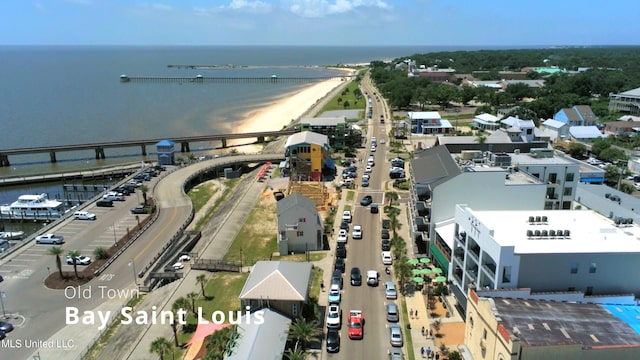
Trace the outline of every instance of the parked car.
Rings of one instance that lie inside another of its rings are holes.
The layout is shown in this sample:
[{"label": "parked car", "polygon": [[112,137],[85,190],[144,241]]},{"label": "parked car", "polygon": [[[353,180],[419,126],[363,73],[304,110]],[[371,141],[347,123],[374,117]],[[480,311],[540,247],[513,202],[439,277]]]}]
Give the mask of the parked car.
[{"label": "parked car", "polygon": [[397,299],[397,291],[395,285],[392,281],[388,281],[384,283],[385,289],[385,295],[386,299],[394,300]]},{"label": "parked car", "polygon": [[342,216],[342,220],[347,222],[350,223],[351,223],[352,219],[352,215],[350,210],[344,210]]},{"label": "parked car", "polygon": [[359,225],[354,225],[353,229],[352,234],[353,239],[362,239],[362,227]]},{"label": "parked car", "polygon": [[360,202],[360,205],[365,206],[369,206],[373,201],[372,196],[370,195],[365,195]]},{"label": "parked car", "polygon": [[388,229],[386,230],[390,229],[390,220],[388,219],[383,219],[382,222],[382,229]]},{"label": "parked car", "polygon": [[396,179],[405,178],[405,173],[404,169],[397,167],[395,167],[391,169],[389,173],[389,177],[392,179]]},{"label": "parked car", "polygon": [[348,231],[349,229],[349,223],[347,221],[343,220],[341,222],[340,229],[342,229]]},{"label": "parked car", "polygon": [[147,214],[148,212],[148,207],[146,207],[143,205],[139,205],[131,209],[131,213],[134,214]]},{"label": "parked car", "polygon": [[340,243],[346,243],[348,240],[348,234],[346,230],[342,229],[340,229],[337,238],[337,242]]},{"label": "parked car", "polygon": [[340,270],[343,274],[345,271],[346,265],[345,260],[344,258],[337,258],[335,262],[335,270]]},{"label": "parked car", "polygon": [[369,179],[367,178],[363,178],[361,182],[361,186],[364,187],[369,187],[370,183],[369,185]]},{"label": "parked car", "polygon": [[383,265],[392,265],[393,261],[392,259],[391,252],[389,251],[383,251],[381,255],[381,257]]},{"label": "parked car", "polygon": [[403,337],[401,327],[395,325],[390,327],[389,326],[390,332],[390,344],[395,347],[402,347],[403,345]]},{"label": "parked car", "polygon": [[36,239],[36,244],[56,244],[56,245],[64,243],[64,239],[63,236],[59,236],[52,233],[47,233],[49,234],[45,234],[37,236],[36,235],[35,241]]},{"label": "parked car", "polygon": [[386,239],[385,239],[381,241],[381,250],[384,251],[390,251],[391,249],[391,244],[390,240]]},{"label": "parked car", "polygon": [[[347,252],[346,247],[342,246],[338,246],[336,249],[336,257],[339,258],[346,258],[347,256]],[[345,244],[343,243],[337,243],[340,244]]]},{"label": "parked car", "polygon": [[379,213],[379,208],[377,203],[372,203],[370,206],[370,213],[374,214]]},{"label": "parked car", "polygon": [[14,329],[13,325],[11,323],[3,321],[0,321],[0,331],[7,333],[13,331]]},{"label": "parked car", "polygon": [[337,329],[341,328],[341,323],[342,313],[339,305],[335,305],[330,305],[328,309],[327,314],[326,324],[328,328],[337,328]]},{"label": "parked car", "polygon": [[390,239],[390,233],[388,229],[382,229],[381,232],[381,239],[385,240]]},{"label": "parked car", "polygon": [[126,199],[124,195],[124,194],[111,191],[113,192],[108,192],[107,194],[103,195],[102,199],[106,200],[117,201],[125,201]]},{"label": "parked car", "polygon": [[336,329],[330,329],[327,333],[326,344],[326,348],[327,352],[334,353],[335,353],[339,352],[340,348],[340,335],[338,330]]},{"label": "parked car", "polygon": [[96,215],[92,213],[85,211],[76,211],[74,214],[74,218],[80,220],[96,220]]},{"label": "parked car", "polygon": [[329,304],[339,304],[341,300],[341,292],[340,287],[336,284],[332,284],[329,291],[328,300]]},{"label": "parked car", "polygon": [[113,207],[113,202],[112,200],[104,199],[105,198],[101,199],[96,202],[96,206],[101,207]]},{"label": "parked car", "polygon": [[343,288],[343,281],[342,272],[338,270],[334,270],[332,274],[331,283],[330,287],[331,286],[336,285],[341,289]]},{"label": "parked car", "polygon": [[[89,265],[91,262],[91,258],[86,256],[78,256],[75,258],[76,264],[77,265]],[[73,259],[71,256],[67,255],[66,258],[66,263],[69,265],[73,265]]]},{"label": "parked car", "polygon": [[397,304],[391,302],[386,305],[386,317],[387,321],[392,322],[398,322],[399,320],[399,313]]},{"label": "parked car", "polygon": [[404,360],[405,358],[401,348],[392,347],[392,348],[388,350],[389,358],[389,360]]},{"label": "parked car", "polygon": [[353,267],[351,270],[350,277],[350,281],[351,285],[355,286],[359,286],[362,285],[362,277],[360,269],[357,267]]}]

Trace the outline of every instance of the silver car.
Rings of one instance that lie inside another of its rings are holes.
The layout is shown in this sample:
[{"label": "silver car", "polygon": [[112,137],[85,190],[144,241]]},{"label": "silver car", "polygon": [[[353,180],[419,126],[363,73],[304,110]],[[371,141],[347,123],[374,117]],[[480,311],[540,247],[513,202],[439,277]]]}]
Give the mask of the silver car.
[{"label": "silver car", "polygon": [[386,299],[390,299],[394,300],[397,299],[397,293],[395,285],[392,281],[388,281],[384,283],[385,289],[385,295]]},{"label": "silver car", "polygon": [[395,347],[402,347],[403,345],[403,336],[402,331],[400,326],[394,325],[390,327],[389,326],[390,332],[390,344]]},{"label": "silver car", "polygon": [[386,306],[386,317],[387,321],[392,322],[398,322],[399,320],[399,314],[397,305],[394,303],[388,303]]}]

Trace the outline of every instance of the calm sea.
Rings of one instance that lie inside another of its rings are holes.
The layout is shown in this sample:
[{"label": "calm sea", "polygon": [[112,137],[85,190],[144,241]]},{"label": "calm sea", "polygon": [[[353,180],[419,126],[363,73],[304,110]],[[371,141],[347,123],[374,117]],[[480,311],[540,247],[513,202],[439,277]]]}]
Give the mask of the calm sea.
[{"label": "calm sea", "polygon": [[[132,76],[241,76],[326,76],[336,72],[312,66],[365,63],[375,60],[388,60],[413,54],[449,50],[473,50],[481,48],[413,47],[126,47],[68,47],[6,47],[0,47],[0,149],[168,137],[233,132],[232,128],[246,113],[306,85],[296,84],[198,84],[120,83],[119,76],[125,74]],[[0,167],[0,177],[57,171],[65,171],[140,160],[139,149],[106,149],[107,160],[95,161],[93,152],[79,153],[57,153],[58,163],[50,164],[47,155],[11,156],[12,167]],[[0,189],[0,203],[8,203],[15,200],[20,193],[51,192],[48,187],[32,186],[28,189]],[[168,68],[169,64],[225,65],[249,66],[245,68],[206,70]],[[210,150],[214,144],[201,144],[200,150]]]}]

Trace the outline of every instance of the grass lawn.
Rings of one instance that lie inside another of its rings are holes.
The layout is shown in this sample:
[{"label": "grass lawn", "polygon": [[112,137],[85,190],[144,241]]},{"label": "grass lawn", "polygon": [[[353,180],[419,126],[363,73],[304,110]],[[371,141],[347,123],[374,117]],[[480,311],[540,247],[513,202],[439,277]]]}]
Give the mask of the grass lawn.
[{"label": "grass lawn", "polygon": [[[210,220],[214,213],[221,203],[225,201],[229,195],[238,184],[240,179],[233,179],[231,180],[223,180],[226,188],[222,194],[215,202],[211,207],[207,209],[206,214],[200,219],[196,225],[195,230],[197,231],[201,230],[204,225]],[[210,195],[205,202],[206,203],[211,197]]]},{"label": "grass lawn", "polygon": [[354,191],[350,190],[348,192],[347,190],[346,200],[348,201],[352,201],[354,199],[355,193]]},{"label": "grass lawn", "polygon": [[347,211],[352,209],[352,206],[348,204],[346,206],[345,204],[343,211]]},{"label": "grass lawn", "polygon": [[[357,100],[354,94],[354,91],[359,88],[360,83],[355,81],[351,81],[343,91],[341,94],[338,94],[325,105],[319,113],[322,113],[326,111],[336,110],[355,109],[360,109],[364,110],[366,106],[366,98],[363,93]],[[345,103],[348,102],[349,106],[345,107]],[[364,111],[361,115],[364,116]]]},{"label": "grass lawn", "polygon": [[[400,301],[401,303],[403,323],[405,324],[409,324],[409,319],[407,315],[408,313],[405,299],[404,298]],[[413,342],[411,334],[411,331],[405,329],[403,332],[405,336],[406,347],[409,349],[413,349]],[[415,355],[413,351],[411,350],[412,351],[408,351],[408,359],[411,360],[415,360]]]},{"label": "grass lawn", "polygon": [[[227,273],[221,272],[219,273],[213,273],[210,277],[205,289],[205,293],[208,297],[203,299],[199,285],[193,292],[198,292],[200,296],[196,301],[196,309],[202,308],[203,319],[211,322],[213,311],[222,311],[227,317],[229,311],[240,311],[240,304],[239,295],[250,273]],[[183,344],[189,341],[195,331],[195,327],[193,327],[193,332],[179,332],[179,342]],[[197,319],[193,313],[189,313],[187,317],[187,324],[197,324]]]},{"label": "grass lawn", "polygon": [[277,218],[276,205],[275,201],[262,200],[256,206],[249,215],[245,223],[232,243],[224,257],[225,260],[242,260],[244,266],[253,265],[256,261],[263,260],[269,260],[273,252],[277,251]]},{"label": "grass lawn", "polygon": [[[272,260],[277,261],[302,262],[307,261],[307,257],[303,252],[298,254],[279,256],[273,256]],[[324,252],[309,252],[308,257],[308,261],[312,262],[320,260],[326,257],[327,254]]]},{"label": "grass lawn", "polygon": [[219,187],[210,182],[206,182],[196,186],[190,190],[187,194],[191,200],[194,207],[195,213],[202,209],[215,193],[219,191]]}]

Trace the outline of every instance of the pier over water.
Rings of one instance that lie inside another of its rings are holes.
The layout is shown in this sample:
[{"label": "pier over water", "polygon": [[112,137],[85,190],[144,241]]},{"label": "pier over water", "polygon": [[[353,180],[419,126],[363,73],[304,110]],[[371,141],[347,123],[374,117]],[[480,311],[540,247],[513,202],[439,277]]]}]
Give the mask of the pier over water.
[{"label": "pier over water", "polygon": [[320,82],[328,80],[337,79],[342,81],[351,80],[351,75],[335,76],[305,77],[279,77],[275,75],[268,77],[213,77],[198,75],[194,77],[178,77],[156,76],[129,76],[125,74],[120,76],[120,82],[125,83],[133,82],[170,83],[177,83],[181,84],[186,83],[200,84],[215,83],[269,83],[273,84],[308,83]]}]

